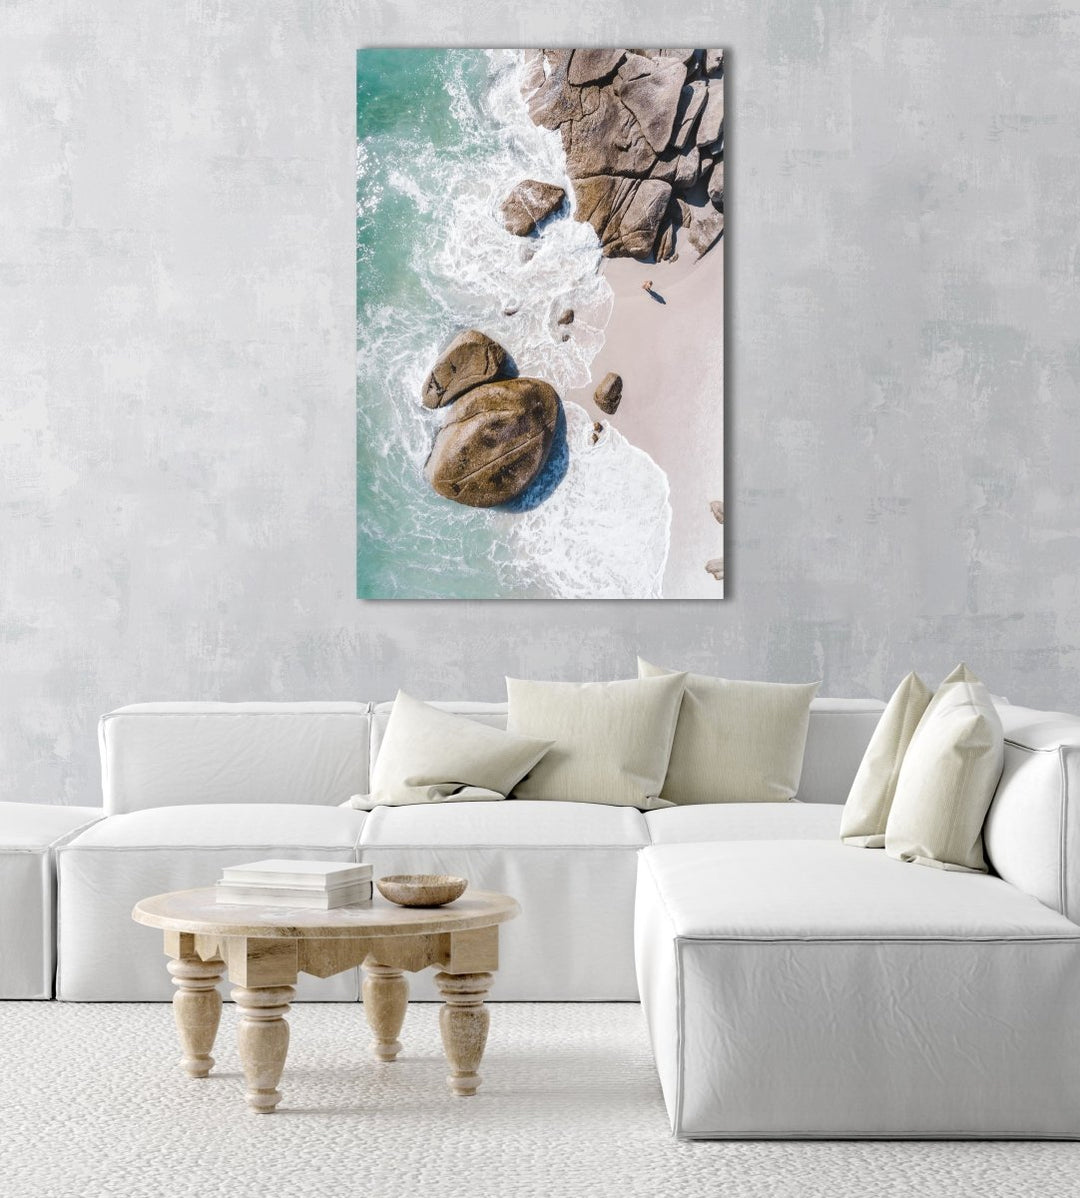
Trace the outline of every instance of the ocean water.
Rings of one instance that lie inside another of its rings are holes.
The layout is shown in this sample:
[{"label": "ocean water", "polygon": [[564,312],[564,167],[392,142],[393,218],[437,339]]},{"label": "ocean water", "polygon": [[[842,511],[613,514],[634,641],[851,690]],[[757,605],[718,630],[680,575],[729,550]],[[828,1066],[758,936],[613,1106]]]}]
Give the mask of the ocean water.
[{"label": "ocean water", "polygon": [[[458,50],[361,50],[357,56],[357,583],[360,598],[659,598],[671,524],[667,479],[651,458],[610,427],[597,445],[590,444],[592,418],[577,404],[565,404],[566,438],[560,461],[566,471],[543,501],[522,511],[471,509],[436,496],[421,473],[444,414],[423,408],[419,390],[441,347],[460,330],[475,326],[505,345],[521,373],[544,378],[561,393],[586,383],[612,312],[612,293],[601,272],[599,241],[589,224],[563,217],[547,222],[540,235],[525,239],[507,233],[498,215],[500,201],[515,183],[529,176],[560,183],[571,194],[560,137],[533,124],[520,97],[521,52]],[[555,317],[567,306],[576,310],[571,339],[565,343]]]}]

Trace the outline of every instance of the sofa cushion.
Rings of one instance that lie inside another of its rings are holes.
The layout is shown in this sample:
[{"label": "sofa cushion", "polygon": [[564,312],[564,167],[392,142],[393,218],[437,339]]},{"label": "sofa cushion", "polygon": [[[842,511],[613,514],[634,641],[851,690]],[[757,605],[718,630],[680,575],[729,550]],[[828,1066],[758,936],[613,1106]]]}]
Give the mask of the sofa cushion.
[{"label": "sofa cushion", "polygon": [[842,939],[987,938],[1043,936],[1080,938],[1080,928],[998,877],[933,870],[916,870],[884,854],[855,852],[835,839],[660,845],[643,850],[642,857],[656,878],[677,935],[685,937],[781,937]]},{"label": "sofa cushion", "polygon": [[1080,924],[1080,717],[1063,713],[1038,711],[1018,706],[998,705],[1005,738],[1003,771],[984,826],[985,851],[989,864],[1001,877]]},{"label": "sofa cushion", "polygon": [[1080,1023],[1074,1013],[1080,986],[1080,928],[999,879],[983,875],[917,869],[879,853],[858,852],[834,841],[655,846],[640,853],[635,918],[635,949],[641,996],[665,1099],[676,1134],[693,1137],[926,1137],[1075,1136],[1080,1120]]},{"label": "sofa cushion", "polygon": [[[57,997],[83,1001],[168,1000],[173,990],[162,954],[161,936],[131,921],[131,909],[139,899],[163,892],[213,885],[223,868],[269,857],[354,862],[366,814],[347,809],[278,804],[223,804],[151,809],[108,818],[59,849],[57,856],[59,893]],[[326,980],[301,976],[296,993],[300,999],[356,1000],[359,989],[357,972],[351,970]]]},{"label": "sofa cushion", "polygon": [[302,846],[352,849],[358,844],[367,813],[334,807],[312,808],[305,805],[268,804],[257,808],[247,804],[208,804],[199,806],[154,808],[110,817],[86,829],[69,847],[74,851],[93,849],[165,848],[181,846],[221,848],[263,846],[268,848]]},{"label": "sofa cushion", "polygon": [[645,813],[645,819],[652,844],[724,841],[810,839],[831,839],[837,837],[842,809],[834,804],[809,804],[795,801],[788,803],[733,803],[692,805]]},{"label": "sofa cushion", "polygon": [[862,758],[885,705],[877,699],[816,698],[811,705],[807,737],[797,798],[808,803],[843,804]]},{"label": "sofa cushion", "polygon": [[0,999],[49,999],[53,997],[55,966],[55,849],[104,814],[101,808],[7,802],[0,802],[0,995]]},{"label": "sofa cushion", "polygon": [[[500,934],[500,965],[492,989],[492,998],[510,1000],[608,1001],[637,999],[633,962],[633,893],[638,849],[649,842],[644,816],[635,809],[602,805],[510,799],[506,802],[374,809],[369,815],[361,837],[361,858],[372,863],[376,877],[396,873],[447,873],[467,877],[472,885],[512,894],[521,903],[522,916],[503,927]],[[410,992],[421,1000],[438,998],[430,973],[410,977]]]},{"label": "sofa cushion", "polygon": [[345,702],[255,703],[212,703],[178,702],[134,704],[102,716],[99,727],[104,803],[108,815],[154,807],[214,803],[269,803],[335,805],[368,790],[369,704]]},{"label": "sofa cushion", "polygon": [[514,790],[519,799],[605,803],[647,809],[665,806],[659,796],[666,775],[686,676],[674,674],[654,678],[587,683],[540,682],[507,678],[509,731],[555,742],[531,773]]},{"label": "sofa cushion", "polygon": [[[791,800],[798,790],[807,735],[810,705],[821,683],[789,684],[734,680],[688,673],[662,798],[677,804],[741,802],[774,802]],[[638,671],[641,678],[663,677],[670,672],[638,658]]]},{"label": "sofa cushion", "polygon": [[932,693],[915,672],[911,672],[901,681],[888,703],[863,757],[845,804],[841,824],[841,840],[855,847],[884,848],[886,824],[904,757],[920,720],[932,697]]},{"label": "sofa cushion", "polygon": [[944,680],[925,710],[903,759],[885,830],[885,852],[901,860],[940,869],[986,872],[981,830],[1003,768],[1003,730],[993,702],[984,686],[962,663]]},{"label": "sofa cushion", "polygon": [[502,800],[550,748],[553,742],[516,735],[421,702],[399,690],[378,754],[371,771],[371,794],[351,796],[350,806],[364,811],[380,805]]}]

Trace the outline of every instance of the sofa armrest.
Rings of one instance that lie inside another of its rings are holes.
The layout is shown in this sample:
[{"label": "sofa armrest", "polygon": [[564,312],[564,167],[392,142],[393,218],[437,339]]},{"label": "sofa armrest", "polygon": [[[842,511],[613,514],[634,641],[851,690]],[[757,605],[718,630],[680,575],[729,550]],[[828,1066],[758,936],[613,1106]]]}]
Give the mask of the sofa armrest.
[{"label": "sofa armrest", "polygon": [[1004,767],[984,828],[985,851],[992,868],[1006,881],[1080,924],[1080,717],[1001,704],[998,709],[1005,733]]}]

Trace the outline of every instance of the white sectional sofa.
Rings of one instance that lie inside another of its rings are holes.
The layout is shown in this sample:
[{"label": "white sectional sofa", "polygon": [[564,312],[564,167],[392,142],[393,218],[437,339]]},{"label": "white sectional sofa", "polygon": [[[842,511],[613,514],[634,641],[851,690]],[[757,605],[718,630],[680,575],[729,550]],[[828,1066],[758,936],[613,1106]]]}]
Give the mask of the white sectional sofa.
[{"label": "white sectional sofa", "polygon": [[[636,1000],[632,917],[638,850],[655,842],[836,835],[841,803],[883,706],[873,700],[816,700],[812,711],[799,804],[668,809],[649,813],[591,804],[511,801],[377,809],[368,814],[337,806],[354,793],[363,793],[389,717],[391,703],[142,704],[119,709],[102,718],[100,732],[105,817],[56,853],[59,889],[57,998],[76,1001],[166,1000],[172,992],[157,936],[129,919],[135,901],[152,893],[213,883],[223,865],[272,855],[370,861],[379,873],[458,872],[477,886],[507,891],[519,900],[524,914],[504,929],[493,1000]],[[326,980],[303,978],[298,999],[358,1000],[359,980],[354,972]],[[506,705],[462,702],[438,705],[494,726],[506,726]],[[435,999],[435,985],[424,975],[412,979],[414,997]]]},{"label": "white sectional sofa", "polygon": [[[158,935],[131,922],[132,904],[153,892],[213,883],[223,865],[269,855],[371,861],[376,873],[449,871],[519,898],[523,916],[505,927],[493,999],[643,1001],[672,1127],[682,1136],[1079,1136],[1080,1123],[1080,718],[997,704],[1006,735],[1005,764],[984,831],[991,876],[943,873],[837,843],[841,807],[883,705],[869,700],[817,700],[813,705],[798,803],[694,805],[647,812],[583,803],[525,802],[443,804],[358,811],[339,804],[366,788],[392,706],[387,703],[146,704],[120,709],[101,720],[104,809],[0,808],[0,867],[7,909],[23,912],[11,950],[12,923],[0,928],[0,997],[48,996],[53,953],[52,884],[57,881],[56,997],[69,1000],[165,1000],[172,996]],[[303,979],[299,998],[357,1001],[360,979],[345,973],[329,980]],[[439,706],[497,726],[506,724],[505,705],[450,702]],[[430,982],[418,976],[413,996],[436,998]]]}]

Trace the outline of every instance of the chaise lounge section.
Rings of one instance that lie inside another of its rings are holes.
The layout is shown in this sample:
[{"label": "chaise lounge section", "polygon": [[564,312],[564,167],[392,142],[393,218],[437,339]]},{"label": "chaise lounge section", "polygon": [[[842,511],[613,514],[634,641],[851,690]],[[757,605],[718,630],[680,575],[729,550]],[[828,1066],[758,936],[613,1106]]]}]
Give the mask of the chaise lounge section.
[{"label": "chaise lounge section", "polygon": [[672,1130],[684,1138],[824,1137],[1075,1138],[1080,1134],[1080,869],[1080,719],[1003,705],[998,708],[1006,734],[1005,763],[984,831],[985,849],[999,877],[926,868],[831,840],[653,845],[640,855],[635,922],[638,983]]}]

